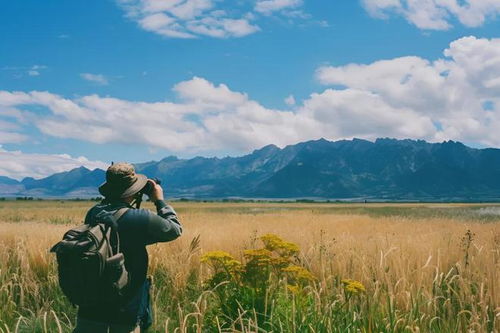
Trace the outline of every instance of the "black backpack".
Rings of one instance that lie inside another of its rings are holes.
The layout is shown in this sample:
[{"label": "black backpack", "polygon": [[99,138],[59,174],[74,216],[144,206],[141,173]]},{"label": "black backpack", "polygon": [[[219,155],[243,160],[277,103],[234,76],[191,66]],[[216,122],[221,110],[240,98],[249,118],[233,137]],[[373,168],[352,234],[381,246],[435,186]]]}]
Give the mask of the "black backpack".
[{"label": "black backpack", "polygon": [[64,234],[63,239],[52,247],[50,251],[56,253],[58,267],[59,283],[62,290],[72,304],[82,306],[91,306],[104,303],[112,303],[119,302],[123,297],[129,281],[129,276],[124,264],[124,257],[120,250],[120,244],[116,221],[129,209],[125,207],[112,212],[104,210],[98,213],[90,224],[83,224],[68,231]]}]

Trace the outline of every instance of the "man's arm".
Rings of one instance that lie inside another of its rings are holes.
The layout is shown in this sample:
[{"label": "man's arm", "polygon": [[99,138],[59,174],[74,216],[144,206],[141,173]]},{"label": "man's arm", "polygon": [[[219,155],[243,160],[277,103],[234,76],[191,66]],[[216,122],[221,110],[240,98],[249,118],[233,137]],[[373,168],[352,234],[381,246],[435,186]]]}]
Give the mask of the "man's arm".
[{"label": "man's arm", "polygon": [[151,180],[148,180],[154,183],[154,187],[152,192],[150,198],[155,204],[157,211],[157,215],[153,214],[149,214],[149,219],[147,227],[146,243],[149,245],[158,242],[165,242],[173,240],[179,237],[182,233],[182,227],[174,209],[163,200],[163,191],[160,185]]}]

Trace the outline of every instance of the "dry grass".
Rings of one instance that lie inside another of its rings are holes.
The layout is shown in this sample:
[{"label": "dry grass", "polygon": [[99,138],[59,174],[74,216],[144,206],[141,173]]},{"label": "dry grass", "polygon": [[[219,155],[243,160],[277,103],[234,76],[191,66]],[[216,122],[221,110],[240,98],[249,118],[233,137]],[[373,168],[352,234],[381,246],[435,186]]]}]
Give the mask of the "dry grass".
[{"label": "dry grass", "polygon": [[[500,223],[482,223],[475,220],[442,218],[420,219],[409,215],[378,217],[350,214],[344,210],[340,213],[325,208],[332,207],[350,209],[355,206],[300,204],[235,204],[183,203],[176,206],[185,229],[183,236],[175,242],[150,246],[151,272],[157,281],[154,304],[156,308],[155,329],[162,332],[164,328],[190,330],[179,323],[185,322],[191,308],[181,309],[188,302],[186,293],[176,294],[193,284],[201,288],[202,282],[211,273],[199,263],[199,254],[212,250],[224,250],[241,259],[243,249],[255,247],[258,235],[273,233],[299,245],[302,251],[301,260],[319,279],[311,290],[319,295],[318,300],[325,295],[335,296],[340,292],[335,281],[344,278],[360,280],[367,288],[364,304],[380,303],[379,314],[381,322],[387,322],[386,331],[439,331],[432,328],[432,322],[442,321],[442,331],[500,332]],[[21,331],[21,327],[31,327],[31,331],[68,331],[75,311],[70,308],[64,311],[66,304],[57,288],[53,259],[47,249],[60,238],[69,225],[78,223],[91,203],[35,202],[36,209],[26,203],[0,203],[0,332]],[[200,249],[190,249],[191,241],[200,234]],[[169,303],[161,299],[165,293],[175,294]],[[463,205],[441,207],[453,209],[463,208]],[[470,229],[472,240],[464,239]],[[167,280],[171,283],[170,288],[161,284]],[[166,311],[162,306],[180,309]],[[325,331],[331,331],[330,326],[324,326]],[[422,206],[408,205],[414,209]],[[409,316],[415,310],[418,314]]]}]

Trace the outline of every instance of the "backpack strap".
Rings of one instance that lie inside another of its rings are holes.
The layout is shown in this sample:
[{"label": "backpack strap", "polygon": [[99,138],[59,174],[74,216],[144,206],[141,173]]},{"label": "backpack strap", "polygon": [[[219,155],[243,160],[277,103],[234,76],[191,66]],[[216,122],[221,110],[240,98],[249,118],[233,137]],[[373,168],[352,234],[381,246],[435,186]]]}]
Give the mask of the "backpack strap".
[{"label": "backpack strap", "polygon": [[114,254],[116,254],[120,252],[120,243],[119,234],[117,228],[118,227],[117,223],[120,218],[129,210],[129,207],[122,207],[114,212],[113,214],[114,222],[115,227],[111,228],[112,234],[114,234],[115,238],[115,250]]},{"label": "backpack strap", "polygon": [[119,222],[118,221],[123,215],[123,214],[129,210],[129,207],[123,207],[119,209],[113,214],[113,215],[115,219],[115,222]]}]

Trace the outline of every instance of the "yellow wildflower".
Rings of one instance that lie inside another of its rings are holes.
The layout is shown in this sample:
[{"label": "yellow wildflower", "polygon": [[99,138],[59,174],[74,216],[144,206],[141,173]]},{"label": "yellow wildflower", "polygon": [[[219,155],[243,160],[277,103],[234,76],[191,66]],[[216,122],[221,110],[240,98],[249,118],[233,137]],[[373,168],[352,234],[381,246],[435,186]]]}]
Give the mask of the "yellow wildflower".
[{"label": "yellow wildflower", "polygon": [[216,250],[218,251],[211,251],[204,254],[201,258],[201,262],[207,262],[213,260],[217,260],[224,261],[233,260],[234,258],[228,253],[224,251],[220,251]]},{"label": "yellow wildflower", "polygon": [[294,294],[298,294],[300,290],[300,287],[297,285],[287,285],[287,289]]},{"label": "yellow wildflower", "polygon": [[348,292],[354,294],[365,292],[366,290],[365,286],[360,282],[355,280],[348,279],[344,279],[341,281],[344,285],[344,289]]},{"label": "yellow wildflower", "polygon": [[248,250],[245,250],[244,252],[244,256],[249,259],[260,258],[269,258],[272,256],[272,252],[266,249],[252,249]]},{"label": "yellow wildflower", "polygon": [[244,256],[248,261],[252,265],[262,266],[263,265],[267,265],[271,262],[272,254],[273,253],[266,249],[251,249],[249,250],[245,250],[244,252]]},{"label": "yellow wildflower", "polygon": [[233,256],[228,253],[224,251],[210,251],[203,255],[200,260],[202,262],[210,263],[214,266],[221,266],[225,269],[229,271],[233,271],[240,270],[242,265],[239,261],[235,260]]},{"label": "yellow wildflower", "polygon": [[281,269],[290,265],[290,260],[289,258],[279,257],[274,257],[272,258],[271,259],[271,263],[273,266],[274,267],[278,269]]},{"label": "yellow wildflower", "polygon": [[267,250],[273,251],[278,248],[279,248],[283,241],[280,237],[274,234],[266,234],[260,237],[260,238],[264,244]]},{"label": "yellow wildflower", "polygon": [[294,265],[292,265],[282,269],[283,272],[288,273],[293,275],[293,277],[297,279],[305,282],[309,281],[313,281],[315,278],[311,272],[304,268],[300,266]]},{"label": "yellow wildflower", "polygon": [[296,254],[299,252],[299,248],[296,244],[289,242],[285,241],[278,236],[274,234],[266,234],[260,237],[260,238],[264,244],[266,249],[270,251],[277,251],[280,255],[285,256],[291,256]]}]

